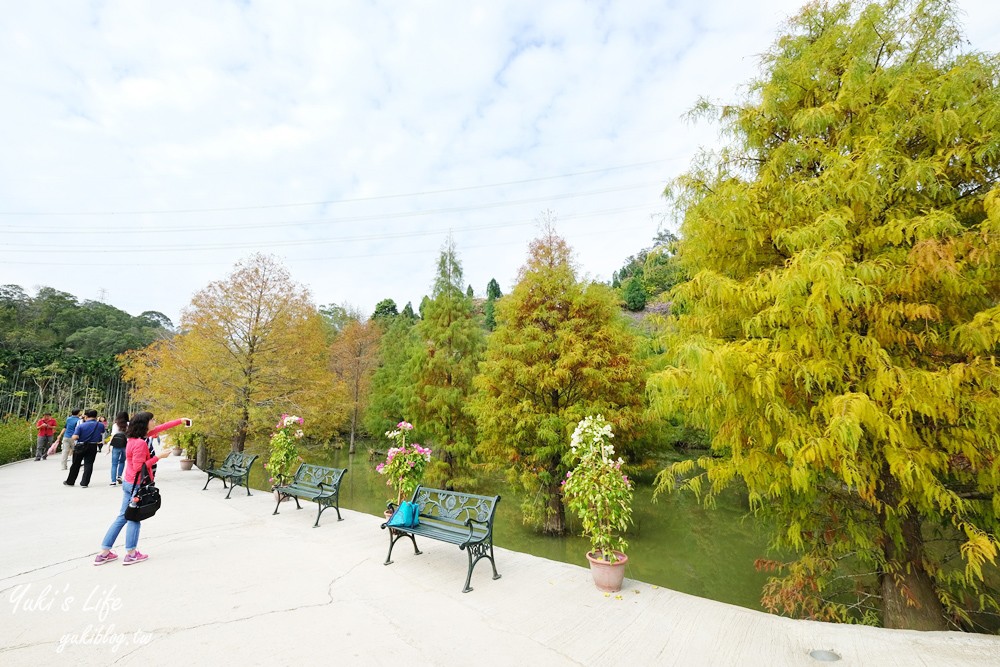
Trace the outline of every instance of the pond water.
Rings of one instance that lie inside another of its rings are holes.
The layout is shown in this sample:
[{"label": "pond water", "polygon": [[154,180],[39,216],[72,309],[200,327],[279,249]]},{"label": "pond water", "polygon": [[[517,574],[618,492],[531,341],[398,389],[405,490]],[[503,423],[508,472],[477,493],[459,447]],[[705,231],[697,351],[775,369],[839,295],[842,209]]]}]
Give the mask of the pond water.
[{"label": "pond water", "polygon": [[[756,520],[748,516],[745,501],[735,492],[720,498],[715,509],[705,509],[689,494],[662,496],[654,502],[651,486],[638,486],[633,505],[634,525],[627,536],[629,560],[626,577],[703,597],[759,610],[760,591],[768,576],[753,569],[754,560],[767,554],[767,539]],[[562,538],[542,536],[523,524],[518,494],[505,484],[495,492],[501,496],[494,528],[495,545],[509,549],[587,567],[585,554],[590,543],[580,535],[574,516],[569,524],[575,535]],[[301,451],[306,462],[348,469],[341,486],[340,506],[380,517],[391,494],[362,445],[354,456],[333,448]],[[257,464],[250,483],[254,488],[269,489],[262,466]],[[502,561],[497,567],[502,572]]]}]

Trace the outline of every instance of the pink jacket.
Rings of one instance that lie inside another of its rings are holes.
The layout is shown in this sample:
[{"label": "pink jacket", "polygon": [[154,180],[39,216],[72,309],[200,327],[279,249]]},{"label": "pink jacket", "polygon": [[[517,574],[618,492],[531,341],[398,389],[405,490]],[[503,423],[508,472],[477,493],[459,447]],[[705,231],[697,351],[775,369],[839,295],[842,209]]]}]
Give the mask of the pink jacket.
[{"label": "pink jacket", "polygon": [[[123,482],[133,483],[137,471],[141,470],[143,463],[147,465],[152,480],[153,476],[152,465],[158,462],[159,456],[150,456],[149,446],[145,439],[139,438],[128,438],[125,452],[126,462],[125,470],[122,477]],[[156,426],[148,431],[147,437],[154,437],[159,433],[182,424],[183,419],[177,419]]]}]

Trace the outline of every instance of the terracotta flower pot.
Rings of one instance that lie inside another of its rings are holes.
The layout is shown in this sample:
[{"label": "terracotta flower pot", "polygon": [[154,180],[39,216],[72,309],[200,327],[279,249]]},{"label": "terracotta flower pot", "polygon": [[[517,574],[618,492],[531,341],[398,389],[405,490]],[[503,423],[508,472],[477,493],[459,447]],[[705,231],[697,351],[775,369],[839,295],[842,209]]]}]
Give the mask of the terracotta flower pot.
[{"label": "terracotta flower pot", "polygon": [[193,459],[181,459],[179,462],[181,471],[191,470],[195,462]]},{"label": "terracotta flower pot", "polygon": [[628,558],[625,554],[615,551],[617,560],[613,562],[605,561],[600,554],[589,552],[586,555],[589,562],[594,583],[598,589],[604,592],[617,592],[621,590],[625,573],[625,568]]}]

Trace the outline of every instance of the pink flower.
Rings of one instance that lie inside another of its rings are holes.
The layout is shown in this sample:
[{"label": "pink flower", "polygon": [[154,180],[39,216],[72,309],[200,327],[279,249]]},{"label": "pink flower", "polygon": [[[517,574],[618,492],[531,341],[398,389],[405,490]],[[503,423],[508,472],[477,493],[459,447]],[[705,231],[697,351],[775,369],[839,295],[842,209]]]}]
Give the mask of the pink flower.
[{"label": "pink flower", "polygon": [[412,424],[409,423],[404,420],[397,424],[397,429],[404,430],[411,430],[414,428]]}]

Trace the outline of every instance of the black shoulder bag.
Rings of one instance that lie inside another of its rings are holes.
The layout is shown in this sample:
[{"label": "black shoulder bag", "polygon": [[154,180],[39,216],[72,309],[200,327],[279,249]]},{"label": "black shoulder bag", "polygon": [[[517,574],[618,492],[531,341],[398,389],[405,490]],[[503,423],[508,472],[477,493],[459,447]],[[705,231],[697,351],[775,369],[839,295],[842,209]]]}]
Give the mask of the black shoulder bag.
[{"label": "black shoulder bag", "polygon": [[[150,479],[147,467],[144,462],[141,469],[134,475],[132,498],[125,512],[125,518],[129,521],[142,521],[154,515],[161,506],[161,498],[159,490]],[[140,475],[143,481],[140,485]]]}]

